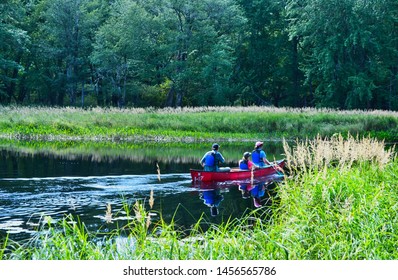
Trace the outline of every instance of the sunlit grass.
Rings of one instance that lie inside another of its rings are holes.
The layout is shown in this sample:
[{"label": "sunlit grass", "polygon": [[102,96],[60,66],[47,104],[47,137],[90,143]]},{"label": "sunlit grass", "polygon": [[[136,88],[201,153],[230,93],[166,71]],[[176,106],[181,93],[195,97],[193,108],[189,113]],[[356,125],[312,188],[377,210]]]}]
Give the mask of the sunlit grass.
[{"label": "sunlit grass", "polygon": [[289,248],[289,258],[294,259],[397,259],[396,246],[398,229],[397,224],[398,220],[397,211],[398,206],[397,185],[394,174],[398,171],[396,162],[389,164],[387,171],[381,171],[380,167],[369,162],[348,169],[332,168],[326,168],[314,173],[303,173],[286,182],[285,186],[280,190],[281,204],[279,210],[280,219],[278,225],[275,229],[279,234],[285,247]]},{"label": "sunlit grass", "polygon": [[295,147],[291,148],[285,142],[285,152],[289,160],[291,176],[279,192],[281,202],[278,211],[281,218],[278,222],[280,227],[284,245],[289,248],[289,258],[296,259],[393,259],[397,257],[394,244],[397,240],[397,226],[398,216],[395,211],[398,207],[397,180],[398,165],[392,148],[386,149],[383,142],[368,138],[358,138],[350,137],[343,139],[340,134],[329,139],[317,138],[311,141],[298,141]]},{"label": "sunlit grass", "polygon": [[19,107],[6,107],[0,106],[0,136],[16,139],[59,140],[75,140],[80,139],[94,141],[111,141],[115,140],[138,141],[148,140],[166,142],[182,141],[186,142],[203,141],[211,141],[215,139],[224,139],[230,141],[277,139],[314,138],[318,134],[324,137],[337,133],[375,137],[381,140],[398,141],[398,113],[387,111],[341,111],[328,109],[257,107],[216,107],[147,109],[141,108],[118,109],[114,108],[93,108],[84,110],[77,108]]}]

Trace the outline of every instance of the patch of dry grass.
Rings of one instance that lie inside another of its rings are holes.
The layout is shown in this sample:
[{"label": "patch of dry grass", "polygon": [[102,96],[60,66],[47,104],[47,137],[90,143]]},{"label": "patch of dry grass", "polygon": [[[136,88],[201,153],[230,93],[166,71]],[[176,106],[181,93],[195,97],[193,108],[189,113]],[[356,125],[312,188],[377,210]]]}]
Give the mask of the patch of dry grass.
[{"label": "patch of dry grass", "polygon": [[369,137],[364,137],[360,138],[349,135],[346,139],[340,134],[336,134],[329,138],[323,138],[319,136],[312,140],[296,140],[294,147],[290,147],[287,141],[283,141],[284,150],[289,169],[292,170],[296,169],[303,170],[320,169],[326,166],[335,165],[341,168],[346,167],[351,167],[353,163],[368,161],[377,165],[382,169],[394,156],[394,151],[395,147],[386,148],[384,141],[373,139]]}]

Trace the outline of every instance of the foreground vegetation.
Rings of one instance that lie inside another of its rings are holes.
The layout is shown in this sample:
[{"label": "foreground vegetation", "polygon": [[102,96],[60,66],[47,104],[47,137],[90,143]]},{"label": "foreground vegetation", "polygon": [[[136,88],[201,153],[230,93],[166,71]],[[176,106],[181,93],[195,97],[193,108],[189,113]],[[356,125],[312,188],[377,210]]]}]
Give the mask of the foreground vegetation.
[{"label": "foreground vegetation", "polygon": [[344,111],[321,109],[300,109],[265,107],[213,107],[166,109],[108,109],[94,108],[85,110],[74,108],[22,107],[0,107],[0,137],[13,139],[113,141],[113,140],[174,142],[179,141],[189,142],[212,141],[250,141],[278,139],[314,138],[318,135],[325,137],[338,133],[373,137],[380,140],[393,141],[398,141],[398,113],[386,111]]},{"label": "foreground vegetation", "polygon": [[10,241],[6,242],[0,251],[0,259],[191,259],[282,259],[322,259],[397,259],[398,229],[398,197],[397,186],[398,162],[392,149],[385,149],[384,143],[370,138],[346,138],[339,135],[326,139],[318,138],[311,140],[297,142],[291,147],[285,141],[285,151],[289,165],[284,182],[280,184],[271,211],[267,212],[269,219],[264,220],[262,214],[263,209],[258,209],[239,219],[227,221],[220,225],[214,225],[205,232],[201,230],[201,221],[194,225],[188,237],[172,223],[167,224],[162,220],[151,225],[150,209],[145,209],[142,203],[137,203],[124,209],[130,221],[126,227],[113,232],[104,237],[92,232],[88,232],[82,224],[70,217],[66,217],[58,226],[50,226],[43,233],[26,245],[15,244]]}]

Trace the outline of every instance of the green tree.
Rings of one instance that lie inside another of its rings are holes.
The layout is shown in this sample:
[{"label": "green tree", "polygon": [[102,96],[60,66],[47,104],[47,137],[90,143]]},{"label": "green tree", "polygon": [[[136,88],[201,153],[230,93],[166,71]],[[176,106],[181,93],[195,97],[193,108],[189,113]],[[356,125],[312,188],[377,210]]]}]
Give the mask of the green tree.
[{"label": "green tree", "polygon": [[244,41],[241,47],[239,59],[240,70],[239,75],[239,81],[242,85],[240,103],[245,104],[273,104],[279,106],[285,105],[294,106],[298,106],[303,105],[296,102],[299,100],[301,76],[296,63],[298,59],[296,49],[296,40],[289,40],[287,29],[287,24],[285,20],[285,9],[286,1],[262,0],[252,1],[243,1],[238,1],[242,7],[248,20]]},{"label": "green tree", "polygon": [[87,88],[92,91],[94,84],[93,69],[88,58],[92,50],[92,45],[94,38],[94,33],[101,20],[101,13],[105,2],[100,0],[95,1],[83,0],[54,0],[39,0],[35,7],[33,16],[37,25],[35,30],[32,35],[34,39],[35,49],[35,60],[32,68],[33,76],[37,77],[33,82],[35,89],[37,101],[40,103],[45,103],[63,105],[77,105],[80,94],[83,106]]},{"label": "green tree", "polygon": [[[95,47],[95,51],[91,57],[97,67],[99,75],[103,78],[110,87],[112,95],[116,96],[116,100],[126,100],[126,92],[131,91],[131,96],[136,96],[132,101],[135,104],[143,104],[142,100],[151,96],[159,96],[151,99],[153,104],[158,106],[162,104],[168,106],[225,104],[234,98],[227,95],[231,92],[230,83],[235,57],[236,34],[241,28],[244,20],[239,11],[239,7],[229,0],[207,1],[189,1],[181,0],[159,1],[155,0],[147,1],[119,0],[113,6],[111,16],[106,24],[98,31]],[[140,97],[134,91],[144,92]]]},{"label": "green tree", "polygon": [[29,37],[26,32],[21,28],[25,12],[23,5],[20,1],[10,0],[4,0],[0,5],[0,42],[1,40],[0,49],[0,103],[7,104],[14,102],[18,102],[18,99],[15,93],[18,81],[18,77],[24,72],[24,68],[21,62],[22,56],[24,52],[28,52],[28,47]]},{"label": "green tree", "polygon": [[[388,9],[392,7],[391,1],[375,0],[362,1],[358,0],[316,0],[312,1],[302,0],[291,0],[287,7],[290,26],[290,36],[300,38],[300,43],[303,59],[300,65],[306,77],[306,82],[310,88],[314,88],[315,102],[317,106],[327,106],[343,108],[372,108],[375,100],[379,97],[380,89],[385,86],[389,68],[385,61],[386,55],[384,51],[392,51],[391,44],[383,42],[392,32],[391,15]],[[386,18],[390,20],[389,26],[383,26]]]},{"label": "green tree", "polygon": [[165,65],[164,72],[167,78],[172,81],[172,86],[167,95],[165,106],[182,106],[184,100],[187,105],[198,105],[231,104],[234,99],[230,96],[233,89],[230,85],[235,63],[237,46],[240,42],[239,34],[243,28],[245,19],[239,6],[233,0],[200,1],[172,0],[165,4],[168,40],[169,59]]},{"label": "green tree", "polygon": [[132,88],[132,84],[150,80],[153,78],[153,70],[155,67],[152,56],[155,56],[157,51],[156,46],[164,35],[162,31],[162,26],[159,22],[157,17],[149,13],[141,6],[134,1],[128,0],[119,0],[114,3],[110,16],[106,23],[102,25],[96,35],[96,40],[93,52],[91,56],[91,60],[94,64],[98,75],[108,87],[113,104],[120,107],[125,105],[126,101],[126,93],[129,89],[126,87]]},{"label": "green tree", "polygon": [[371,5],[367,8],[373,11],[372,18],[367,18],[374,24],[373,29],[373,34],[377,37],[379,55],[378,66],[373,72],[375,75],[375,83],[376,87],[373,102],[376,108],[392,110],[398,110],[398,68],[397,64],[398,58],[398,2],[394,0],[381,0],[377,1],[372,1]]}]

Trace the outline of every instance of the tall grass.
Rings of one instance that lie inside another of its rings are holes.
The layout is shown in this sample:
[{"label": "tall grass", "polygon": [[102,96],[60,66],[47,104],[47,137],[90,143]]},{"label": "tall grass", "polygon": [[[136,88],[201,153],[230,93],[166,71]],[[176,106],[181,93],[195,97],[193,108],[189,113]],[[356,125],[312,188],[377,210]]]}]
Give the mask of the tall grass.
[{"label": "tall grass", "polygon": [[340,169],[343,168],[350,168],[354,163],[363,162],[369,162],[378,165],[381,169],[391,160],[394,155],[395,146],[386,149],[384,141],[380,141],[369,137],[354,137],[349,134],[345,139],[341,134],[336,134],[331,137],[322,138],[318,135],[314,140],[296,140],[293,149],[286,140],[282,141],[289,170],[318,170],[333,165]]},{"label": "tall grass", "polygon": [[312,141],[298,141],[295,148],[290,148],[285,142],[285,151],[290,164],[289,168],[293,175],[279,191],[281,202],[278,212],[281,218],[275,230],[280,231],[283,242],[289,250],[289,258],[296,259],[394,259],[398,257],[394,243],[398,241],[397,211],[398,205],[397,182],[398,166],[393,148],[385,149],[384,143],[370,138],[356,138],[350,137],[345,140],[339,134],[329,139],[316,138]]},{"label": "tall grass", "polygon": [[152,108],[112,109],[93,108],[86,110],[74,108],[22,107],[0,107],[0,136],[19,139],[66,140],[80,139],[93,141],[124,140],[133,140],[140,141],[147,140],[168,142],[179,141],[191,142],[196,141],[211,141],[217,139],[225,139],[229,141],[276,139],[314,138],[318,134],[324,137],[339,133],[375,137],[392,141],[398,141],[398,112],[380,111],[341,111],[326,109],[315,109],[305,108],[301,109],[266,107],[213,107],[165,109],[156,109]]},{"label": "tall grass", "polygon": [[398,239],[398,219],[397,210],[398,206],[397,185],[394,173],[398,171],[396,162],[389,166],[389,170],[381,173],[378,166],[367,163],[350,169],[328,168],[315,174],[305,173],[301,176],[297,176],[294,180],[288,180],[284,188],[280,190],[281,204],[279,210],[280,219],[273,230],[277,232],[281,241],[288,250],[290,259],[396,259],[398,255],[396,249],[396,243]]}]

